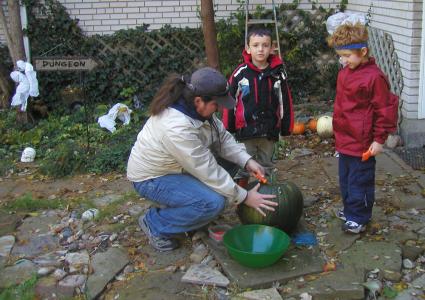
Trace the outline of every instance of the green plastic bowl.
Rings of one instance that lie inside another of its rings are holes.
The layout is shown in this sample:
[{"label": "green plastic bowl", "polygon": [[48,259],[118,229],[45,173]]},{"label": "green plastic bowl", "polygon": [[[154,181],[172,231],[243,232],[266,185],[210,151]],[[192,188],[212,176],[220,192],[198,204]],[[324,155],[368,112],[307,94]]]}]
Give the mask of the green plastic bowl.
[{"label": "green plastic bowl", "polygon": [[249,225],[241,225],[228,230],[223,237],[223,242],[230,256],[242,265],[254,268],[260,268],[272,265],[279,259],[288,248],[290,243],[290,238],[286,233],[279,229],[270,226],[255,224]]}]

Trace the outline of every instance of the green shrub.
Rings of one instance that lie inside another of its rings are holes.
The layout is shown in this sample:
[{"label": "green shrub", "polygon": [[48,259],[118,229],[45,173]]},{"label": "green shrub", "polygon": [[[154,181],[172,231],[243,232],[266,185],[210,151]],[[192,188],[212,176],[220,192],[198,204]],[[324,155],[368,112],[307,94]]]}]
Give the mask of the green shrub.
[{"label": "green shrub", "polygon": [[84,171],[84,164],[86,160],[86,156],[83,149],[82,145],[78,144],[75,140],[68,139],[57,145],[54,149],[50,149],[46,154],[43,160],[40,165],[40,169],[41,173],[54,177],[61,177],[71,175],[76,173],[80,171]]}]

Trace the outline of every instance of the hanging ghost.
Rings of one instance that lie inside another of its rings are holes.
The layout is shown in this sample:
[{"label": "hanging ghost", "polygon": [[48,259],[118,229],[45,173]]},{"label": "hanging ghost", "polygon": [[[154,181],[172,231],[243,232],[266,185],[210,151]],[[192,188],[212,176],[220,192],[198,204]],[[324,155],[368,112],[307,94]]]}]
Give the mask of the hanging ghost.
[{"label": "hanging ghost", "polygon": [[21,61],[23,60],[18,60],[17,62],[17,66],[20,71],[25,73],[26,78],[27,77],[30,86],[29,95],[33,97],[39,97],[38,81],[36,76],[36,72],[31,64],[27,62]]},{"label": "hanging ghost", "polygon": [[36,77],[36,73],[33,68],[31,64],[18,59],[17,64],[18,71],[11,72],[10,76],[17,85],[16,91],[12,99],[11,106],[21,106],[20,111],[26,111],[28,99],[29,96],[36,97],[39,95],[38,82]]},{"label": "hanging ghost", "polygon": [[11,72],[10,76],[14,82],[18,84],[16,90],[16,91],[12,98],[11,106],[21,106],[20,110],[22,111],[26,111],[27,103],[28,100],[30,87],[29,82],[27,78],[24,74],[19,71],[15,71]]}]

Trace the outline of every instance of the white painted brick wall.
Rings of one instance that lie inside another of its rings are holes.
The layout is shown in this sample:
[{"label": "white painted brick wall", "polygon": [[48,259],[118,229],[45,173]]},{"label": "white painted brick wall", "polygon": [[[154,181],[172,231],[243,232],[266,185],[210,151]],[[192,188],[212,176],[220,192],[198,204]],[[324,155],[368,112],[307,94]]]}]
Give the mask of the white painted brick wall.
[{"label": "white painted brick wall", "polygon": [[[59,0],[68,10],[71,16],[80,20],[79,24],[83,30],[87,35],[100,34],[110,34],[109,28],[107,32],[99,31],[99,27],[93,27],[90,20],[103,18],[119,20],[118,24],[127,25],[130,29],[136,24],[151,23],[150,29],[156,29],[161,28],[165,23],[175,27],[199,27],[200,23],[199,16],[200,0],[184,0],[176,1],[172,0],[164,1],[154,0],[124,1],[100,0],[101,1],[89,0]],[[225,18],[229,17],[231,13],[236,11],[240,5],[236,0],[215,0],[216,18]],[[251,9],[255,9],[256,5],[262,5],[267,7],[271,7],[272,0],[250,0]],[[326,8],[335,7],[341,0],[319,0],[316,2]],[[302,0],[300,8],[311,9],[312,5],[308,0]],[[293,0],[276,0],[275,4],[287,3],[291,3]],[[87,18],[86,15],[98,15],[97,17]],[[108,17],[106,14],[112,14]],[[87,19],[90,22],[86,23]]]},{"label": "white painted brick wall", "polygon": [[348,11],[367,12],[371,2],[373,2],[372,11],[372,19],[371,26],[382,29],[391,34],[399,60],[404,80],[404,88],[400,99],[404,101],[402,114],[406,118],[417,119],[419,88],[420,51],[421,39],[422,15],[422,0],[349,0]]}]

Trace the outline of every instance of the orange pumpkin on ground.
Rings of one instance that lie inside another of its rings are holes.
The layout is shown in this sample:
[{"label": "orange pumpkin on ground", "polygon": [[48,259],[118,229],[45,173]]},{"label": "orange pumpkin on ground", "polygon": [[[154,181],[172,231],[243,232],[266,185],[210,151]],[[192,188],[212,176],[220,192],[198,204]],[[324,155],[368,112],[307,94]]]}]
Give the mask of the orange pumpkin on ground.
[{"label": "orange pumpkin on ground", "polygon": [[305,124],[301,122],[295,122],[293,126],[292,134],[297,135],[299,135],[304,134],[305,130]]},{"label": "orange pumpkin on ground", "polygon": [[307,125],[307,126],[312,132],[316,132],[317,130],[317,119],[311,118],[313,119],[310,119]]}]

